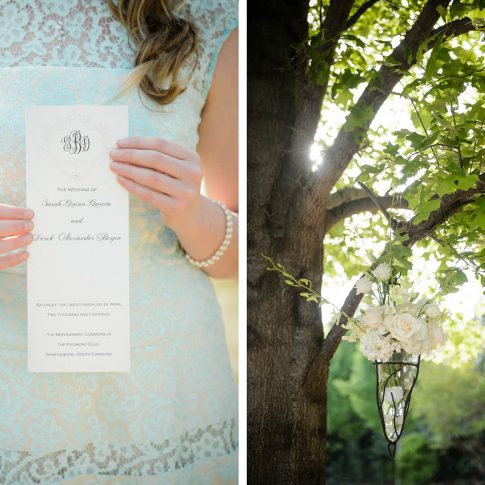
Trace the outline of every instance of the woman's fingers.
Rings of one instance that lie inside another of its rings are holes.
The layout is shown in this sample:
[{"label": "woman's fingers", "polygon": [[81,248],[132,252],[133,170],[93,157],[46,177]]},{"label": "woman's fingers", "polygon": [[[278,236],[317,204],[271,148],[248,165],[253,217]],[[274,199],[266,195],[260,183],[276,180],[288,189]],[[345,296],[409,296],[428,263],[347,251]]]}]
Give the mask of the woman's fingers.
[{"label": "woman's fingers", "polygon": [[14,219],[21,220],[25,219],[26,220],[32,219],[34,217],[34,213],[32,210],[14,206],[4,204],[0,204],[0,220],[7,219],[12,220]]},{"label": "woman's fingers", "polygon": [[130,148],[125,149],[115,149],[110,152],[110,155],[112,159],[118,162],[122,162],[153,169],[157,171],[165,173],[175,178],[183,178],[184,168],[180,161],[172,157],[153,150],[145,150]]},{"label": "woman's fingers", "polygon": [[117,179],[120,184],[130,192],[141,199],[146,201],[163,211],[167,209],[174,208],[177,204],[176,199],[162,193],[150,189],[128,178],[118,175]]},{"label": "woman's fingers", "polygon": [[201,182],[202,174],[199,163],[191,163],[187,161],[178,160],[172,156],[150,149],[142,149],[128,148],[126,149],[116,149],[111,151],[110,155],[113,160],[151,169],[178,179],[185,180],[191,180],[195,183]]},{"label": "woman's fingers", "polygon": [[152,150],[160,152],[180,160],[185,160],[195,162],[199,162],[199,157],[197,153],[182,146],[174,142],[164,140],[158,137],[130,137],[118,140],[117,145],[120,148],[129,148],[145,150]]},{"label": "woman's fingers", "polygon": [[33,236],[30,232],[19,236],[16,236],[0,239],[0,254],[4,254],[15,250],[28,245],[33,241]]},{"label": "woman's fingers", "polygon": [[22,251],[22,252],[11,254],[4,256],[0,257],[0,270],[15,266],[27,260],[29,255],[26,251]]},{"label": "woman's fingers", "polygon": [[26,233],[32,231],[34,226],[32,222],[28,220],[0,220],[0,237],[12,236]]},{"label": "woman's fingers", "polygon": [[114,172],[132,180],[143,186],[173,197],[183,196],[185,190],[188,190],[182,182],[176,179],[172,178],[153,170],[116,162],[112,162],[111,167]]},{"label": "woman's fingers", "polygon": [[33,238],[31,232],[34,226],[31,220],[34,216],[34,212],[32,210],[4,204],[0,204],[0,255],[0,270],[15,266],[27,260],[29,256],[28,251],[22,251],[17,253],[2,255],[26,246],[32,242]]}]

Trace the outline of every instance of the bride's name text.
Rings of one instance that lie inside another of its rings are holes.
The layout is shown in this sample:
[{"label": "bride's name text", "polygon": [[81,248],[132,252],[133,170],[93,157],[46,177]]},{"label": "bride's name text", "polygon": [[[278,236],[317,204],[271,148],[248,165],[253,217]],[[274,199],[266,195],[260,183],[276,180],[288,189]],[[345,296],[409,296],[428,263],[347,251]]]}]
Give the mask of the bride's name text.
[{"label": "bride's name text", "polygon": [[44,199],[41,203],[43,207],[56,207],[79,208],[90,208],[111,207],[113,204],[109,201],[100,201],[95,199],[91,199],[86,201],[77,201],[70,199],[61,199],[53,201],[54,200]]}]

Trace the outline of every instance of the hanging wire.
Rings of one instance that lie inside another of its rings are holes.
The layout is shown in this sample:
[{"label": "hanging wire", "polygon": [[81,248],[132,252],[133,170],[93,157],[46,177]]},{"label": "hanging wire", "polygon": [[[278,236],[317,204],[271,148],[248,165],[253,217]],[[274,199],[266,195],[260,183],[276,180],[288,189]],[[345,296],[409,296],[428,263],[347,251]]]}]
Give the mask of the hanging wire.
[{"label": "hanging wire", "polygon": [[[420,360],[420,356],[417,356],[417,362],[395,361],[381,362],[375,361],[376,371],[376,397],[380,420],[384,435],[388,443],[388,450],[391,458],[394,459],[396,452],[396,446],[402,434],[410,404],[411,396],[419,374]],[[403,397],[396,403],[393,393],[390,392],[392,403],[392,408],[389,404],[388,411],[392,410],[392,414],[388,413],[384,414],[384,408],[387,391],[393,383],[392,380],[398,380],[403,391]],[[404,387],[406,377],[412,375],[412,381],[409,389]],[[387,376],[382,386],[381,383],[380,374],[385,372]],[[388,424],[391,416],[392,432],[389,432],[389,424],[386,425],[386,415]],[[384,366],[395,366],[394,369],[387,370]],[[398,420],[401,416],[402,411],[402,421],[400,424]]]}]

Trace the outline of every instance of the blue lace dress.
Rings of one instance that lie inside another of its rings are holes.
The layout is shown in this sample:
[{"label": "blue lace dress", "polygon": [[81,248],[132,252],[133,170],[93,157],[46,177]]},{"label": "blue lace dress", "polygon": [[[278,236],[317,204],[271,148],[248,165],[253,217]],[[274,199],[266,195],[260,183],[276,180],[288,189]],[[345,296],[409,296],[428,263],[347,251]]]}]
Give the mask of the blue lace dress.
[{"label": "blue lace dress", "polygon": [[[0,272],[0,484],[60,483],[75,484],[202,484],[235,483],[237,475],[237,407],[236,388],[228,359],[220,311],[208,276],[186,263],[173,232],[163,226],[157,210],[132,196],[130,202],[130,282],[132,372],[128,374],[94,373],[27,373],[26,263]],[[198,140],[197,129],[220,48],[237,21],[237,2],[230,0],[192,0],[181,2],[180,14],[192,18],[201,32],[201,53],[187,91],[171,104],[161,108],[133,90],[117,100],[112,100],[132,66],[134,51],[124,27],[113,18],[105,0],[0,0],[0,203],[25,206],[25,162],[24,107],[28,104],[125,104],[129,106],[130,135],[160,136],[195,149]]]}]

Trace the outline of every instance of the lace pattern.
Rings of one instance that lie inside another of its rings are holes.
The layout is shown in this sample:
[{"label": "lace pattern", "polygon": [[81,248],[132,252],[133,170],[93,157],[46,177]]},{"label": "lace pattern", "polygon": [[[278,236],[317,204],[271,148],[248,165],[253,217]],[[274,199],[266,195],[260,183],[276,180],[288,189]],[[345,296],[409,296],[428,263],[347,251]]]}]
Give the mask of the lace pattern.
[{"label": "lace pattern", "polygon": [[168,439],[161,441],[124,446],[90,443],[81,449],[64,450],[37,456],[29,452],[12,452],[5,450],[4,455],[0,462],[0,477],[4,477],[4,484],[55,483],[66,478],[93,473],[93,467],[99,470],[98,475],[123,476],[156,476],[186,467],[202,460],[229,455],[237,449],[236,429],[237,425],[235,418],[216,425],[212,425],[182,434],[178,439]]}]

